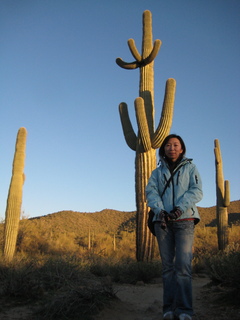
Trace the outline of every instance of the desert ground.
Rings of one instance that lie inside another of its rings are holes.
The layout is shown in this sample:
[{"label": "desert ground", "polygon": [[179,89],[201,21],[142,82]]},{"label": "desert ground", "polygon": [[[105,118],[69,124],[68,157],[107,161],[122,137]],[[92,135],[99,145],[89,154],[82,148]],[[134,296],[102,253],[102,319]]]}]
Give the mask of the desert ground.
[{"label": "desert ground", "polygon": [[[97,315],[94,318],[94,320],[158,320],[162,319],[162,283],[161,279],[155,279],[154,283],[150,284],[138,283],[135,285],[117,284],[113,284],[114,291],[116,294],[116,298]],[[240,320],[240,305],[236,307],[231,306],[223,301],[219,300],[221,293],[225,290],[219,286],[212,286],[209,278],[204,275],[193,277],[193,287],[194,313],[193,320]],[[0,320],[34,320],[36,319],[33,313],[37,306],[30,305],[26,306],[18,305],[16,301],[0,301]]]},{"label": "desert ground", "polygon": [[[161,279],[158,279],[155,284],[148,284],[140,283],[137,285],[115,285],[116,294],[118,299],[112,303],[109,307],[104,309],[99,315],[95,317],[95,320],[158,320],[162,319],[162,291],[163,291]],[[238,308],[234,308],[219,302],[218,298],[221,295],[223,288],[215,286],[210,286],[211,280],[205,276],[195,276],[193,279],[193,287],[194,313],[193,320],[225,320],[229,319],[236,320],[240,320],[240,304]]]}]

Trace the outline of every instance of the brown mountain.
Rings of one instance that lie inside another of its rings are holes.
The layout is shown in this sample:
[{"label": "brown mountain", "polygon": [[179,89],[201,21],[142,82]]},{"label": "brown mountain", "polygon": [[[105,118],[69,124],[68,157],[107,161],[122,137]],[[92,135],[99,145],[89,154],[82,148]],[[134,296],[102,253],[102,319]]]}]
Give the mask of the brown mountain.
[{"label": "brown mountain", "polygon": [[[124,230],[131,232],[135,230],[136,225],[135,218],[136,211],[129,212],[125,212],[109,209],[105,209],[101,211],[92,213],[86,213],[71,211],[62,211],[35,218],[28,219],[28,227],[31,228],[31,225],[38,229],[44,226],[45,231],[50,228],[52,232],[58,232],[67,234],[72,232],[80,234],[85,234],[90,230],[92,232],[115,233],[119,231]],[[207,208],[198,207],[201,218],[200,227],[207,226],[216,226],[216,207],[215,206]],[[240,200],[236,201],[232,201],[228,208],[229,218],[229,224],[240,225]]]}]

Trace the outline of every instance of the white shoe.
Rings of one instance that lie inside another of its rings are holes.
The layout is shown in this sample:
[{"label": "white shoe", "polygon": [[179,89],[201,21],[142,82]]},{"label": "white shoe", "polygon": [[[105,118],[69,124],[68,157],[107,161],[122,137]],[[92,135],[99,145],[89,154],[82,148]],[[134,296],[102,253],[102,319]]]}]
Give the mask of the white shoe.
[{"label": "white shoe", "polygon": [[183,313],[181,315],[180,313],[179,320],[192,320],[192,317],[190,315]]},{"label": "white shoe", "polygon": [[163,316],[163,319],[166,320],[174,320],[174,313],[171,311],[166,312]]}]

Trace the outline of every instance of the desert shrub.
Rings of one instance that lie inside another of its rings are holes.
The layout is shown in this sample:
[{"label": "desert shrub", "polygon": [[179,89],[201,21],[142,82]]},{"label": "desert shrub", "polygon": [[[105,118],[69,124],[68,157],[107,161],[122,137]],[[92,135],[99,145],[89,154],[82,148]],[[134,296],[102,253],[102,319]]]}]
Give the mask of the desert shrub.
[{"label": "desert shrub", "polygon": [[120,231],[119,237],[117,240],[117,255],[119,259],[127,259],[125,258],[135,259],[136,253],[136,234],[137,233],[133,232],[122,231],[121,233]]},{"label": "desert shrub", "polygon": [[36,258],[27,258],[16,256],[13,261],[9,263],[1,261],[0,266],[0,279],[1,287],[0,294],[3,296],[19,297],[28,299],[29,298],[33,299],[38,297],[46,292],[52,290],[56,290],[65,286],[71,283],[79,283],[81,279],[89,276],[86,266],[72,259],[64,257],[60,258],[46,257],[39,256]]},{"label": "desert shrub", "polygon": [[117,268],[117,272],[114,280],[122,283],[126,283],[135,284],[140,281],[147,283],[151,282],[154,278],[158,278],[161,277],[161,266],[160,262],[131,262],[133,263],[126,264],[122,264],[120,268]]},{"label": "desert shrub", "polygon": [[112,286],[107,286],[103,284],[95,282],[91,282],[82,280],[80,283],[65,287],[64,290],[59,291],[50,299],[46,299],[45,301],[39,309],[36,314],[40,319],[64,319],[89,320],[93,319],[93,315],[97,314],[101,310],[109,303],[109,301],[115,298],[115,294],[113,290]]},{"label": "desert shrub", "polygon": [[151,282],[155,278],[161,277],[161,266],[160,262],[137,262],[131,259],[126,259],[128,260],[123,260],[119,262],[107,261],[102,260],[96,261],[90,266],[90,270],[94,275],[102,277],[109,276],[112,280],[114,282],[124,283],[135,284],[140,281],[147,283]]},{"label": "desert shrub", "polygon": [[240,230],[240,225],[231,225],[231,227],[229,229],[229,241],[230,245],[233,244],[238,244],[240,247],[240,236],[239,238]]},{"label": "desert shrub", "polygon": [[240,275],[239,271],[240,267],[240,247],[237,243],[237,245],[232,245],[227,247],[226,251],[220,251],[215,255],[211,257],[206,261],[210,276],[213,281],[220,283],[226,286],[235,287],[240,289]]},{"label": "desert shrub", "polygon": [[208,273],[210,277],[214,284],[220,285],[221,287],[226,289],[221,291],[220,299],[224,303],[231,302],[229,303],[239,305],[240,293],[240,275],[239,271],[240,267],[240,248],[239,244],[232,244],[224,251],[220,251],[215,255],[208,258],[206,262],[208,269]]},{"label": "desert shrub", "polygon": [[193,249],[193,260],[192,264],[193,268],[193,273],[198,273],[207,272],[206,267],[206,259],[211,256],[217,253],[218,252],[217,235],[216,233],[217,231],[216,227],[201,227],[197,226],[195,230]]},{"label": "desert shrub", "polygon": [[64,232],[60,232],[51,229],[51,227],[44,224],[40,230],[37,225],[30,222],[30,220],[22,220],[19,229],[16,247],[17,252],[24,252],[32,255],[33,254],[59,254],[61,255],[69,252],[73,253],[79,251],[79,246],[75,243],[75,239],[76,235],[70,232],[67,234]]},{"label": "desert shrub", "polygon": [[[217,227],[203,227],[197,226],[195,230],[194,243],[194,250],[199,250],[207,252],[218,251]],[[228,229],[229,243],[230,245],[238,243],[240,246],[240,239],[239,234],[240,230],[240,226],[232,225]]]},{"label": "desert shrub", "polygon": [[24,304],[33,301],[41,301],[41,305],[37,311],[36,319],[86,319],[92,319],[91,316],[97,312],[111,299],[115,298],[111,282],[101,281],[97,280],[95,276],[90,273],[88,264],[75,256],[36,256],[32,259],[17,255],[10,264],[4,260],[0,261],[0,296],[6,298],[16,298]]},{"label": "desert shrub", "polygon": [[[203,227],[205,228],[196,227],[195,232],[194,242],[193,265],[193,269],[195,273],[202,272],[202,271],[209,272],[209,261],[212,261],[213,258],[219,259],[223,254],[218,248],[217,227]],[[232,226],[229,230],[229,244],[228,248],[224,253],[224,256],[228,252],[232,251],[236,251],[237,245],[240,246],[240,240],[239,236],[240,226]]]},{"label": "desert shrub", "polygon": [[41,283],[45,290],[57,290],[61,288],[69,285],[69,283],[81,283],[81,279],[89,277],[89,273],[87,270],[86,266],[79,261],[74,259],[70,256],[66,256],[60,257],[50,257],[36,270],[38,278],[40,279]]},{"label": "desert shrub", "polygon": [[195,230],[194,239],[194,252],[197,251],[201,251],[206,253],[219,250],[218,249],[217,229],[216,227],[207,227],[201,228],[197,226]]},{"label": "desert shrub", "polygon": [[0,263],[0,296],[16,298],[24,299],[25,301],[29,299],[33,300],[37,298],[42,295],[42,289],[39,284],[39,280],[36,276],[37,263],[31,260],[17,257],[10,263],[2,261]]}]

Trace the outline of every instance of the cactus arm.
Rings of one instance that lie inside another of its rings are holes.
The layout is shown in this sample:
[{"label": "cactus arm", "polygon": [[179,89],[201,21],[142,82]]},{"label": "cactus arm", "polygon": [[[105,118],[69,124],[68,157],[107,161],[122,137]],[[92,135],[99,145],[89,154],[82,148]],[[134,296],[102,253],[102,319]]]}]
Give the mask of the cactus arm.
[{"label": "cactus arm", "polygon": [[120,58],[118,58],[117,57],[116,62],[118,65],[120,67],[124,69],[135,69],[139,67],[139,65],[137,61],[132,62],[128,63],[124,61]]},{"label": "cactus arm", "polygon": [[127,105],[126,103],[120,103],[119,108],[120,117],[125,139],[128,146],[134,151],[136,151],[136,150],[137,137],[133,129],[129,116]]},{"label": "cactus arm", "polygon": [[216,139],[214,141],[215,148],[214,149],[216,164],[219,164],[220,162],[221,155],[220,152],[220,146],[219,141],[220,140]]},{"label": "cactus arm", "polygon": [[156,57],[160,49],[162,43],[161,40],[157,39],[155,40],[152,51],[151,52],[147,58],[143,59],[142,58],[137,49],[135,45],[135,41],[133,39],[129,39],[128,41],[128,45],[131,52],[133,56],[136,60],[136,62],[139,62],[139,66],[144,66],[152,62]]},{"label": "cactus arm", "polygon": [[159,124],[154,134],[152,141],[152,146],[155,150],[161,146],[162,142],[166,136],[167,135],[169,134],[172,123],[173,112],[176,87],[176,80],[171,78],[167,80],[166,85],[164,101],[160,120]]},{"label": "cactus arm", "polygon": [[[158,39],[157,38],[154,42],[153,49],[151,53],[149,56],[149,59],[151,55],[151,57],[152,61],[153,60],[155,59],[159,51],[162,44],[162,41]],[[152,58],[153,55],[153,59]]]},{"label": "cactus arm", "polygon": [[133,56],[136,60],[136,61],[140,62],[142,58],[137,49],[135,45],[135,43],[134,39],[129,39],[128,41],[128,45],[131,52]]},{"label": "cactus arm", "polygon": [[155,40],[153,48],[150,54],[146,58],[139,62],[140,66],[141,67],[145,66],[151,63],[156,57],[160,49],[161,45],[161,41],[158,39],[156,40]]},{"label": "cactus arm", "polygon": [[143,149],[143,153],[144,152],[151,150],[151,138],[150,136],[148,124],[145,109],[144,102],[143,98],[140,97],[135,100],[135,109],[136,115],[139,131],[139,137],[140,137]]},{"label": "cactus arm", "polygon": [[216,176],[217,194],[217,202],[218,206],[222,206],[223,205],[224,191],[224,178],[223,171],[222,158],[221,154],[220,143],[218,139],[215,139],[214,142],[214,146],[215,146],[214,150],[216,166]]},{"label": "cactus arm", "polygon": [[139,67],[139,62],[140,62],[142,58],[137,49],[135,45],[135,41],[133,39],[129,39],[128,41],[128,45],[131,52],[136,61],[128,63],[124,61],[120,58],[118,58],[117,57],[116,62],[121,68],[128,69],[135,69]]},{"label": "cactus arm", "polygon": [[222,205],[223,207],[224,184],[224,180],[222,168],[221,155],[220,144],[218,139],[215,139],[214,142],[215,165],[216,167],[216,187],[217,205],[217,211]]},{"label": "cactus arm", "polygon": [[224,207],[228,207],[230,204],[230,182],[227,180],[225,180],[224,183],[224,191],[225,189],[224,196]]},{"label": "cactus arm", "polygon": [[133,39],[129,39],[128,42],[130,50],[136,61],[132,62],[129,63],[124,61],[120,58],[118,58],[117,57],[116,62],[121,68],[128,69],[134,69],[138,68],[143,67],[149,64],[154,60],[158,53],[161,46],[161,42],[159,39],[155,40],[153,48],[150,54],[144,59],[141,57],[135,45],[135,43]]}]

